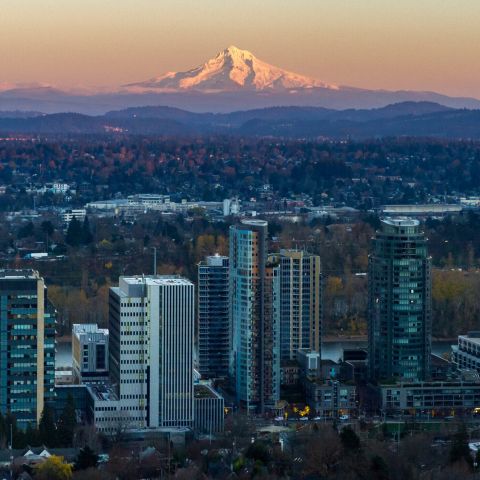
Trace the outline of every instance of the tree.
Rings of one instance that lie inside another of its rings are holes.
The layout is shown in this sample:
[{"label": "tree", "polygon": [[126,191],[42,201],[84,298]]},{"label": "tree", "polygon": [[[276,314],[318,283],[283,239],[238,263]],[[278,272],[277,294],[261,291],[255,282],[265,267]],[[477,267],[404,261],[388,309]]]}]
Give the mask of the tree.
[{"label": "tree", "polygon": [[458,430],[453,439],[453,440],[450,452],[450,463],[455,463],[459,462],[464,461],[470,466],[472,466],[473,462],[468,443],[468,433],[465,424],[459,424]]},{"label": "tree", "polygon": [[359,450],[361,445],[360,440],[358,436],[351,427],[347,426],[348,427],[343,428],[340,434],[340,439],[343,447],[346,452],[354,452]]},{"label": "tree", "polygon": [[82,228],[82,243],[86,245],[87,245],[93,242],[93,237],[92,233],[90,229],[89,221],[87,216],[85,216]]},{"label": "tree", "polygon": [[30,221],[19,229],[17,236],[20,239],[30,237],[34,235],[35,231],[33,223]]},{"label": "tree", "polygon": [[98,463],[98,456],[88,445],[81,449],[77,457],[75,464],[75,470],[85,470],[91,468],[95,468]]},{"label": "tree", "polygon": [[69,224],[67,231],[66,237],[65,239],[66,243],[72,247],[78,247],[82,243],[83,231],[82,226],[76,217],[72,217],[72,219]]},{"label": "tree", "polygon": [[48,458],[42,463],[35,467],[35,480],[68,480],[72,479],[72,466],[64,462],[64,459],[65,458],[53,455]]},{"label": "tree", "polygon": [[41,417],[39,425],[39,438],[42,443],[47,446],[51,447],[55,447],[57,442],[57,433],[55,425],[53,412],[51,408],[47,406],[45,406],[43,411]]},{"label": "tree", "polygon": [[72,395],[68,394],[67,402],[61,415],[58,424],[58,434],[57,434],[59,446],[66,447],[72,446],[73,440],[74,430],[76,426],[76,416],[75,403]]},{"label": "tree", "polygon": [[50,237],[52,236],[54,232],[54,228],[52,223],[50,221],[46,220],[41,223],[41,228],[43,232],[44,233]]}]

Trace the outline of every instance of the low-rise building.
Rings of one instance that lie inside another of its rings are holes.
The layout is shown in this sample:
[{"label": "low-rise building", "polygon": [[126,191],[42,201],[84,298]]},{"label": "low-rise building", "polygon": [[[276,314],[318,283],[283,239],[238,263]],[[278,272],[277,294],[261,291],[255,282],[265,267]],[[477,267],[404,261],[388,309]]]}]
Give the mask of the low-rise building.
[{"label": "low-rise building", "polygon": [[205,434],[210,435],[223,432],[224,428],[224,398],[219,394],[208,384],[196,384],[194,387],[194,429],[196,433]]},{"label": "low-rise building", "polygon": [[458,344],[452,346],[452,362],[460,369],[470,369],[480,371],[480,331],[473,331],[465,335],[458,336]]},{"label": "low-rise building", "polygon": [[70,209],[62,212],[61,217],[63,222],[68,225],[74,217],[75,218],[80,222],[83,222],[85,218],[86,214],[86,209]]},{"label": "low-rise building", "polygon": [[317,379],[307,378],[303,381],[306,397],[306,403],[311,409],[315,409],[317,415],[333,418],[337,418],[342,415],[349,415],[355,412],[357,408],[356,395],[356,386],[347,384],[332,380],[324,381]]},{"label": "low-rise building", "polygon": [[453,381],[400,383],[391,385],[379,385],[379,391],[382,409],[387,413],[392,412],[417,413],[421,411],[426,411],[433,416],[448,416],[456,414],[471,413],[474,408],[480,405],[480,382],[478,378],[468,380],[460,379]]},{"label": "low-rise building", "polygon": [[109,333],[108,329],[99,328],[97,324],[74,324],[72,330],[72,355],[73,375],[78,383],[85,381],[93,382],[96,381],[107,381],[109,372],[108,366],[109,352]]}]

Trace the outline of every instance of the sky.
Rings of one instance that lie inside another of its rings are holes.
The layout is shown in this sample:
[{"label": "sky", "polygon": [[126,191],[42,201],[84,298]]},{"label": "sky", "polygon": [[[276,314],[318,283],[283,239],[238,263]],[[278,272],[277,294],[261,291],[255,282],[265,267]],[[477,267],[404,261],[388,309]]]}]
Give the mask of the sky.
[{"label": "sky", "polygon": [[202,63],[230,45],[249,50],[259,58],[274,65],[330,83],[367,88],[430,90],[452,95],[480,97],[480,0],[184,0],[0,0],[0,82],[40,82],[64,87],[81,86],[114,86],[158,76],[165,72],[190,69]]}]

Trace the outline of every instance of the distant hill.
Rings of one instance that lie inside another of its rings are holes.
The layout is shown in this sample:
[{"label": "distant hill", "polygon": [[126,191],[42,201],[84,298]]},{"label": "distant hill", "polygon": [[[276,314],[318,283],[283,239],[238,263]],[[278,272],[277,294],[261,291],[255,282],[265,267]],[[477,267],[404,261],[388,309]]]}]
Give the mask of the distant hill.
[{"label": "distant hill", "polygon": [[73,134],[113,134],[118,133],[148,135],[211,134],[229,134],[254,136],[301,137],[359,138],[393,136],[415,136],[480,139],[480,110],[453,109],[431,102],[404,102],[376,109],[359,109],[337,110],[309,107],[278,107],[223,113],[195,113],[173,107],[138,107],[109,112],[104,115],[92,116],[70,113],[30,116],[0,114],[0,132],[16,133]]}]

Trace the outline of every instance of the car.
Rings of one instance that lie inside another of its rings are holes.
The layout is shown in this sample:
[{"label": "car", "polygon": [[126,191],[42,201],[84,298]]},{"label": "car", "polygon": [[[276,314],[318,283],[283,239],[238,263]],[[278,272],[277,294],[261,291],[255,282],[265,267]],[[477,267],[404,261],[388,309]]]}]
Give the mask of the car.
[{"label": "car", "polygon": [[320,421],[324,419],[320,416],[317,416],[312,419],[315,421]]},{"label": "car", "polygon": [[340,421],[348,421],[350,417],[348,416],[350,415],[342,415],[339,417]]},{"label": "car", "polygon": [[283,421],[284,419],[284,417],[282,416],[278,416],[273,420],[278,421]]},{"label": "car", "polygon": [[303,421],[308,421],[309,419],[308,417],[304,416],[305,417],[300,417],[300,419],[298,420]]}]

